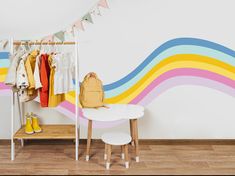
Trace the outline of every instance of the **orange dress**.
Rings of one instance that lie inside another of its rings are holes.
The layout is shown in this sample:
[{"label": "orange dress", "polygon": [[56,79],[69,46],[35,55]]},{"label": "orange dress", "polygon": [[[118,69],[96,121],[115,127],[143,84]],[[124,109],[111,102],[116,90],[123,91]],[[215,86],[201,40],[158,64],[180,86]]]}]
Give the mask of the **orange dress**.
[{"label": "orange dress", "polygon": [[40,101],[41,107],[48,107],[49,90],[49,86],[50,72],[50,67],[48,61],[48,55],[46,54],[42,54],[40,59],[41,59],[40,70],[40,78],[42,86],[42,88],[40,88]]}]

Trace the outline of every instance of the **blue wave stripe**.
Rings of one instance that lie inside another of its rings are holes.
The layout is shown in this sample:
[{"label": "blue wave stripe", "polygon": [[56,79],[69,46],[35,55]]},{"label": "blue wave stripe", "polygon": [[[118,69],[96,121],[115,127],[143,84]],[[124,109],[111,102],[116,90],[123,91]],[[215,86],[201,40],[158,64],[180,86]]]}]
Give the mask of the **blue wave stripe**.
[{"label": "blue wave stripe", "polygon": [[178,45],[180,46],[175,46],[170,48],[166,50],[161,53],[156,57],[144,68],[138,73],[130,80],[124,84],[114,89],[105,91],[105,97],[108,98],[118,95],[125,91],[135,84],[150,71],[153,67],[166,58],[178,54],[194,54],[206,56],[216,59],[228,64],[235,66],[235,61],[234,57],[231,56],[223,53],[219,51],[199,46],[187,45]]},{"label": "blue wave stripe", "polygon": [[0,52],[0,59],[8,59],[9,57],[9,52]]},{"label": "blue wave stripe", "polygon": [[130,80],[134,77],[142,70],[158,55],[165,50],[172,47],[180,45],[193,45],[200,46],[213,49],[224,53],[233,57],[235,57],[235,51],[232,50],[226,47],[216,43],[201,39],[191,38],[179,38],[171,40],[163,44],[150,54],[139,66],[126,76],[119,80],[115,82],[104,86],[104,90],[107,91],[113,89],[114,89],[119,86],[124,84]]},{"label": "blue wave stripe", "polygon": [[[141,72],[144,68],[149,68],[147,69],[151,68],[146,66],[153,61],[156,56],[157,56],[166,50],[172,47],[182,45],[191,45],[204,47],[219,51],[227,55],[229,55],[230,56],[223,60],[224,61],[231,64],[232,65],[234,65],[235,59],[235,51],[232,50],[226,47],[216,43],[201,39],[191,38],[179,38],[171,40],[163,44],[151,53],[138,67],[126,76],[119,80],[110,84],[104,85],[104,89],[107,93],[108,98],[112,93],[112,96],[119,93],[125,89],[130,85],[128,84],[124,84],[129,81]],[[9,57],[9,52],[0,52],[0,59],[5,59]],[[121,89],[116,92],[117,93],[110,91],[118,87],[123,86],[121,85],[126,85]],[[134,82],[137,81],[137,76],[136,79],[133,79]],[[213,58],[220,59],[220,57],[219,57],[215,57]],[[213,52],[209,54],[213,55]],[[199,53],[194,53],[197,54]]]},{"label": "blue wave stripe", "polygon": [[9,59],[0,59],[0,68],[4,68],[7,67],[5,68],[9,67],[10,64]]}]

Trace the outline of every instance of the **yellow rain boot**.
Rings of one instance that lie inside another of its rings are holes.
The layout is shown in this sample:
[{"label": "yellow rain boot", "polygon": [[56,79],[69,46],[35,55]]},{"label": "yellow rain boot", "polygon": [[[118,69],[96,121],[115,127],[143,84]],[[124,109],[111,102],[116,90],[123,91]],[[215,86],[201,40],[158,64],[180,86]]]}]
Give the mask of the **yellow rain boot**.
[{"label": "yellow rain boot", "polygon": [[36,116],[32,113],[31,112],[32,122],[32,126],[35,133],[38,133],[42,131],[41,127],[39,126],[38,117]]},{"label": "yellow rain boot", "polygon": [[27,115],[26,116],[26,120],[25,131],[26,134],[33,134],[34,132],[33,127],[32,129],[31,119],[32,118]]}]

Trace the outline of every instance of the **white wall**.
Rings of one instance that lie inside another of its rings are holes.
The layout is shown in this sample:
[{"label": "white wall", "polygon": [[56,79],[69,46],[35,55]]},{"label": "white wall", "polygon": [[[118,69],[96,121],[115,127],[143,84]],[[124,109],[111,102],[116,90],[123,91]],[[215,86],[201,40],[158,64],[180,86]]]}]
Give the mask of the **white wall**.
[{"label": "white wall", "polygon": [[[222,0],[196,0],[192,1],[184,0],[179,0],[175,1],[169,0],[109,0],[110,10],[103,10],[103,15],[94,19],[94,25],[85,25],[86,31],[80,33],[80,66],[81,80],[88,71],[96,71],[105,84],[116,81],[128,74],[137,66],[155,49],[160,45],[168,40],[179,37],[193,37],[205,39],[216,42],[231,48],[235,47],[235,40],[234,36],[235,26],[233,23],[235,1],[231,0],[224,1]],[[144,118],[139,121],[139,128],[140,138],[182,139],[227,138],[235,138],[235,129],[233,125],[235,122],[235,98],[215,90],[203,87],[189,85],[176,87],[171,89],[159,96],[150,104],[146,108],[146,113]],[[53,110],[40,110],[36,109],[37,103],[32,103],[26,109],[31,109],[44,117],[41,121],[51,123],[70,123],[72,122]],[[9,107],[9,99],[1,97],[0,106],[1,117],[0,126],[0,138],[9,138],[9,119],[9,110],[3,108]],[[93,134],[98,139],[101,133],[111,129],[96,129]],[[113,130],[128,130],[128,124],[124,123]],[[86,132],[86,128],[82,126],[82,137],[85,137]],[[47,15],[42,15],[43,19]]]}]

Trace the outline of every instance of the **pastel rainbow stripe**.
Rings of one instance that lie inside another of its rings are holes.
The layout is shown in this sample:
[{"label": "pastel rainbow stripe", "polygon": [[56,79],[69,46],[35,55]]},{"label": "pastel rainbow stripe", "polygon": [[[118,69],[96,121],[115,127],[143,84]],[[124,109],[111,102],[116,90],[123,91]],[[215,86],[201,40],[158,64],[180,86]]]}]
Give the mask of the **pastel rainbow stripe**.
[{"label": "pastel rainbow stripe", "polygon": [[[140,104],[145,106],[162,93],[175,86],[184,85],[197,85],[211,88],[229,95],[235,97],[235,51],[216,43],[205,40],[193,38],[178,38],[166,42],[155,50],[135,69],[123,78],[110,84],[104,85],[105,95],[106,99],[105,100],[106,103],[127,103]],[[72,118],[74,113],[74,102],[75,96],[74,92],[71,92],[66,95],[66,101],[60,104],[61,105],[57,108],[59,111]],[[9,63],[8,59],[6,59],[7,53],[0,54],[0,90],[8,89],[9,88],[2,83],[4,81]],[[111,124],[106,124],[105,127],[111,127],[117,124],[115,123]],[[104,126],[100,123],[97,128]],[[85,120],[83,124],[87,124]]]}]

